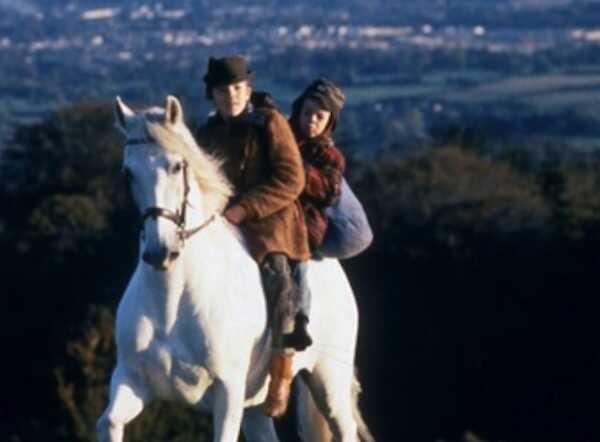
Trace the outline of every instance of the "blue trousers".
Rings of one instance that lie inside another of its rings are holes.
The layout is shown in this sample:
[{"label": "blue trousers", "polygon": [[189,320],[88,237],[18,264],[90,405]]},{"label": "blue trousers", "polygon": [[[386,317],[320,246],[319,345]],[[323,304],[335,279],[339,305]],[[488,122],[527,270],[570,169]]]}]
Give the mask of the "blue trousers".
[{"label": "blue trousers", "polygon": [[298,311],[303,314],[308,318],[309,318],[311,303],[311,293],[309,288],[307,279],[308,261],[298,261],[292,271],[292,277],[297,287],[298,293]]}]

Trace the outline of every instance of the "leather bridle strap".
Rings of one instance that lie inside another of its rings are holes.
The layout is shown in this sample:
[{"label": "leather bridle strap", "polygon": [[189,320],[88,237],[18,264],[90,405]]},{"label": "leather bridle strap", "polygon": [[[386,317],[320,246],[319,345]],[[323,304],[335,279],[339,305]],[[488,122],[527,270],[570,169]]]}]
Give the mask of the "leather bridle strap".
[{"label": "leather bridle strap", "polygon": [[178,226],[182,226],[184,221],[182,217],[177,213],[170,211],[170,210],[158,207],[148,207],[145,211],[142,217],[142,224],[148,218],[152,218],[156,220],[157,218],[162,217],[168,219],[174,223]]},{"label": "leather bridle strap", "polygon": [[183,242],[192,236],[196,233],[202,230],[206,227],[215,219],[215,215],[213,215],[200,225],[194,228],[186,230],[186,213],[188,202],[188,197],[190,190],[188,179],[188,165],[187,161],[183,161],[184,187],[184,198],[181,209],[180,214],[181,218],[181,222],[179,225],[180,229],[178,233],[180,238]]},{"label": "leather bridle strap", "polygon": [[[150,207],[145,210],[142,216],[142,226],[148,217],[156,220],[160,217],[168,219],[177,225],[179,238],[184,241],[205,228],[215,220],[216,216],[213,215],[203,223],[195,228],[189,229],[185,229],[186,219],[186,211],[188,203],[187,199],[190,191],[188,179],[188,164],[184,160],[182,174],[183,172],[184,190],[183,201],[179,211],[175,212],[168,209],[157,207]],[[128,145],[139,145],[153,143],[152,137],[147,136],[145,137],[128,139],[125,144]]]},{"label": "leather bridle strap", "polygon": [[196,233],[202,230],[215,220],[216,216],[212,215],[211,217],[199,226],[192,229],[185,230],[181,230],[180,233],[180,238],[184,241],[192,236]]},{"label": "leather bridle strap", "polygon": [[183,160],[183,170],[184,192],[182,204],[178,212],[174,212],[168,209],[157,207],[150,207],[145,210],[142,217],[142,222],[143,224],[148,217],[155,219],[155,220],[160,217],[166,218],[174,223],[181,229],[185,228],[187,199],[190,189],[187,174],[187,162]]},{"label": "leather bridle strap", "polygon": [[180,209],[178,212],[174,212],[168,209],[157,207],[151,207],[146,209],[142,218],[142,225],[148,217],[150,217],[156,220],[160,217],[166,218],[178,226],[178,234],[180,239],[184,241],[203,229],[213,222],[217,216],[213,215],[203,223],[195,228],[189,229],[185,229],[187,208],[188,203],[187,200],[190,190],[188,179],[188,165],[186,161],[183,161],[183,170],[184,190],[183,201]]},{"label": "leather bridle strap", "polygon": [[186,211],[188,203],[188,197],[190,190],[188,179],[188,163],[184,160],[182,169],[183,177],[184,191],[183,200],[180,212],[182,223],[181,221],[180,227],[182,230],[185,229],[186,219]]}]

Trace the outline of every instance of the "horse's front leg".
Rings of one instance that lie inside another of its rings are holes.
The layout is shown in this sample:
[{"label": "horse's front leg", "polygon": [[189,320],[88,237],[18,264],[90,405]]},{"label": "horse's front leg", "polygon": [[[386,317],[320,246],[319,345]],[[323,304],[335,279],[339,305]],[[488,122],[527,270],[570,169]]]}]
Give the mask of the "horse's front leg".
[{"label": "horse's front leg", "polygon": [[217,380],[214,385],[215,391],[215,398],[213,412],[214,436],[214,442],[237,442],[240,431],[240,427],[243,414],[245,389],[244,376],[239,376],[240,379]]},{"label": "horse's front leg", "polygon": [[146,399],[142,390],[134,385],[130,380],[125,377],[123,372],[118,366],[114,371],[112,376],[111,383],[110,401],[108,406],[105,411],[99,419],[97,425],[98,438],[99,442],[122,442],[123,438],[124,426],[136,417],[143,409]]}]

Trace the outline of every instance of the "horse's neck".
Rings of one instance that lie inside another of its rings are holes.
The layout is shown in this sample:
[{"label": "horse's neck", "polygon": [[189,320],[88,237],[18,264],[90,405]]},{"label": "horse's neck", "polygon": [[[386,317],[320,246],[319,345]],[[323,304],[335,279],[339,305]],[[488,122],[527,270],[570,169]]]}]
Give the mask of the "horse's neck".
[{"label": "horse's neck", "polygon": [[148,266],[143,265],[143,277],[152,290],[150,302],[152,310],[160,327],[167,331],[171,330],[181,313],[181,304],[185,301],[185,310],[190,313],[194,311],[209,311],[212,303],[222,296],[226,288],[227,280],[225,273],[230,269],[237,257],[243,257],[245,253],[243,246],[239,239],[239,233],[217,213],[208,213],[202,207],[193,191],[190,195],[190,204],[187,209],[186,228],[192,229],[205,223],[214,215],[214,219],[202,229],[187,239],[180,256],[171,266],[168,271],[157,271]]},{"label": "horse's neck", "polygon": [[224,270],[223,263],[228,260],[230,254],[236,254],[235,249],[241,249],[238,239],[239,232],[220,215],[220,209],[213,207],[207,207],[200,202],[209,199],[202,196],[195,185],[190,192],[186,228],[191,229],[205,225],[206,227],[197,232],[187,240],[182,255],[183,259],[181,263],[185,265],[186,280],[208,279],[212,280]]},{"label": "horse's neck", "polygon": [[214,220],[205,228],[189,239],[182,254],[182,265],[184,265],[185,281],[196,291],[194,302],[210,302],[210,296],[222,297],[228,284],[231,270],[240,264],[240,259],[247,255],[239,238],[239,232],[222,217],[217,214]]}]

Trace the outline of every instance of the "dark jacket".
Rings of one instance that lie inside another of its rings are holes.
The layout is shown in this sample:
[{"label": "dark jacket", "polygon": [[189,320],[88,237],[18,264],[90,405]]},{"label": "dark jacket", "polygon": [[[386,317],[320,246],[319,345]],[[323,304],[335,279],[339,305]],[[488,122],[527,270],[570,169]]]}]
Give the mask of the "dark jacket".
[{"label": "dark jacket", "polygon": [[300,201],[303,209],[308,231],[310,247],[312,251],[316,250],[322,242],[328,223],[328,219],[325,213],[325,208],[335,203],[340,196],[342,179],[346,165],[344,157],[336,147],[331,137],[325,136],[313,140],[309,140],[300,144],[300,149],[306,172],[306,182],[305,187],[300,197]]},{"label": "dark jacket", "polygon": [[241,227],[253,257],[260,264],[268,253],[280,252],[295,260],[307,260],[310,256],[306,229],[301,208],[297,200],[305,184],[305,179],[302,161],[295,139],[286,119],[273,106],[263,106],[257,101],[265,96],[252,95],[252,105],[245,113],[231,121],[226,122],[218,114],[210,118],[196,133],[198,143],[209,151],[224,159],[224,172],[234,186],[236,195],[230,204],[239,204],[247,211],[247,217]]}]

